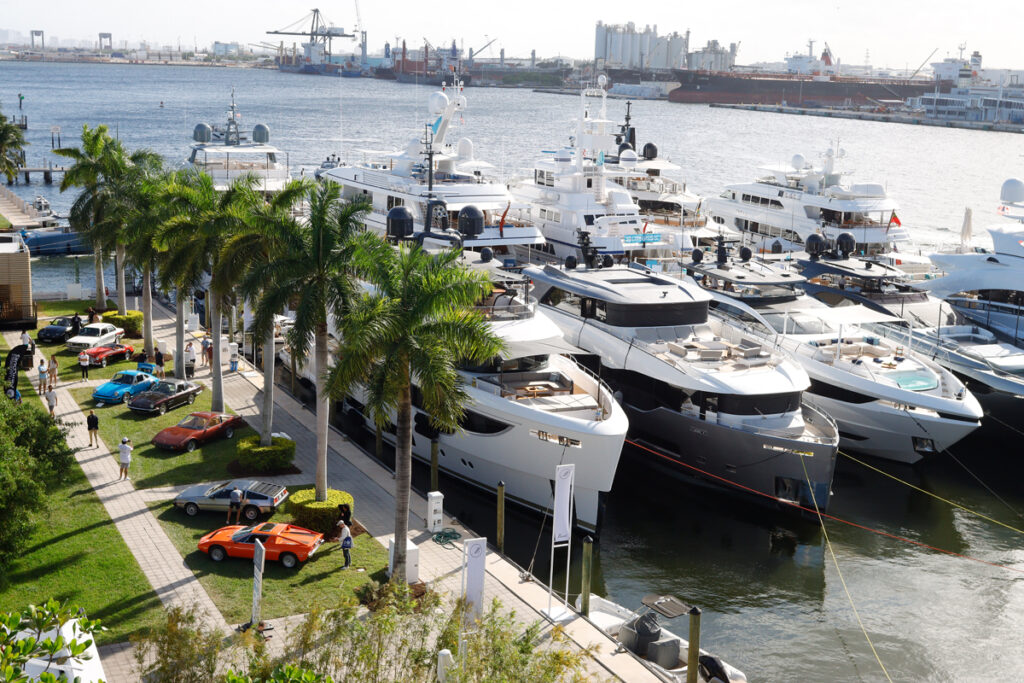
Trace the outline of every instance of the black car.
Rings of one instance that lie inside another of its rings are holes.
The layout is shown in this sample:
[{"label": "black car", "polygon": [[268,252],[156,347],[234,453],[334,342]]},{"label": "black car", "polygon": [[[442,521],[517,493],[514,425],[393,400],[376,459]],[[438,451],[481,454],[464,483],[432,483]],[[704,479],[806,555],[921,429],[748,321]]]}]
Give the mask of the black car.
[{"label": "black car", "polygon": [[174,379],[169,380],[162,380],[148,390],[138,394],[130,400],[128,406],[131,410],[142,413],[153,413],[164,414],[169,410],[182,405],[189,405],[193,403],[197,395],[203,390],[203,386],[197,383]]},{"label": "black car", "polygon": [[66,342],[72,335],[72,317],[57,317],[49,325],[39,330],[37,334],[37,342],[43,343]]}]

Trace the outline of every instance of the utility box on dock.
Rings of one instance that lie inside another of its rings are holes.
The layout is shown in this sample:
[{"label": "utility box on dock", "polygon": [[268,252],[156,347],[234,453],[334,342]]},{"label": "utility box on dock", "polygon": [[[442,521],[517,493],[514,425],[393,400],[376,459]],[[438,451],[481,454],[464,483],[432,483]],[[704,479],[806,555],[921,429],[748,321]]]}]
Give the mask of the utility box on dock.
[{"label": "utility box on dock", "polygon": [[[418,582],[418,546],[410,540],[406,539],[406,583],[410,584]],[[395,542],[393,538],[389,542],[389,550],[388,569],[389,575],[393,573],[394,565],[394,556]]]},{"label": "utility box on dock", "polygon": [[428,530],[432,533],[437,533],[441,531],[443,527],[443,493],[436,491],[427,492],[427,510],[426,519]]}]

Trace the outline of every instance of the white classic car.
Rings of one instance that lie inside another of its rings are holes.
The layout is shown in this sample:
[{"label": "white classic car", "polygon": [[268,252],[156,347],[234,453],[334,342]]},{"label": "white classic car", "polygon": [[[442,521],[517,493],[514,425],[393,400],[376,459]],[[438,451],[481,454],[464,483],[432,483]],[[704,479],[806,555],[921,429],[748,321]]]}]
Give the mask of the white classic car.
[{"label": "white classic car", "polygon": [[124,329],[116,327],[112,324],[99,322],[87,325],[83,327],[78,335],[68,340],[65,347],[69,350],[76,352],[106,344],[119,342],[125,332]]}]

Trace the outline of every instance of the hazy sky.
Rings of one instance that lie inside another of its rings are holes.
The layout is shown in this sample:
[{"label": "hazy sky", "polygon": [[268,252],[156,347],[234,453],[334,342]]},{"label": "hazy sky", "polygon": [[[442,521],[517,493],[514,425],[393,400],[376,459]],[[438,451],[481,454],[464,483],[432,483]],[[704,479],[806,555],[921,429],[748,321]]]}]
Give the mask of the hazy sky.
[{"label": "hazy sky", "polygon": [[[594,25],[599,20],[609,23],[657,24],[659,34],[691,29],[691,50],[711,39],[741,43],[738,62],[780,61],[787,52],[804,51],[808,38],[816,39],[815,53],[827,41],[842,62],[860,64],[869,50],[873,65],[916,68],[937,47],[934,59],[956,55],[959,43],[982,52],[987,67],[1024,68],[1024,52],[1019,49],[1020,28],[1024,25],[1024,2],[1009,0],[964,3],[941,0],[921,3],[904,0],[805,0],[688,2],[659,0],[637,4],[616,0],[567,1],[563,0],[492,0],[433,2],[402,0],[363,0],[360,10],[372,53],[399,36],[418,46],[425,35],[434,45],[459,39],[466,48],[482,46],[489,38],[497,38],[490,55],[503,46],[509,56],[527,56],[532,47],[541,56],[593,57]],[[221,1],[215,0],[41,0],[0,0],[0,27],[24,32],[38,28],[58,37],[96,40],[98,31],[112,32],[115,46],[122,40],[189,46],[195,41],[201,46],[216,40],[248,43],[274,39],[263,31],[285,27],[303,17],[316,3],[333,24],[349,29],[355,24],[355,0],[321,0],[301,3],[266,0]],[[335,41],[335,53],[349,52],[351,41]]]}]

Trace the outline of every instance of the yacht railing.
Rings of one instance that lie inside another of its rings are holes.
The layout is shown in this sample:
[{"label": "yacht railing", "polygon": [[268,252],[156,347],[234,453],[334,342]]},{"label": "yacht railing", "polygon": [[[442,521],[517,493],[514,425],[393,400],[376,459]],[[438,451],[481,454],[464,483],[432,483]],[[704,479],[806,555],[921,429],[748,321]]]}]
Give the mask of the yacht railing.
[{"label": "yacht railing", "polygon": [[471,308],[480,313],[488,320],[511,320],[528,319],[534,317],[537,304],[535,300],[529,303],[505,304],[501,304],[495,303],[478,305]]}]

